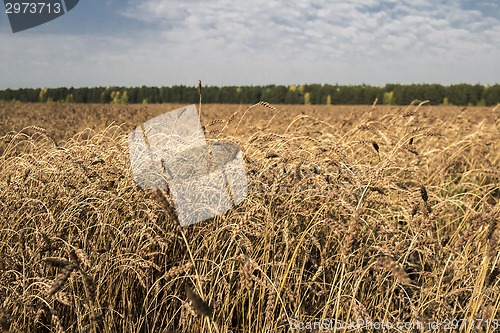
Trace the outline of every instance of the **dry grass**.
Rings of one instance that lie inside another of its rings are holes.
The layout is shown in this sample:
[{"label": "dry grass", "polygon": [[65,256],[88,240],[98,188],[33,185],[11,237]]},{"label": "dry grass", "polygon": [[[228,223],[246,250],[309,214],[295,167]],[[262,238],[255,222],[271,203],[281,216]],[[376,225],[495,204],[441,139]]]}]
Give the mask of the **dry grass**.
[{"label": "dry grass", "polygon": [[[292,107],[285,109],[263,103],[248,107],[203,105],[202,117],[209,137],[237,142],[244,152],[250,187],[248,197],[239,207],[211,220],[181,229],[174,220],[171,203],[163,194],[140,190],[134,185],[128,158],[127,134],[136,124],[176,106],[101,106],[0,104],[0,117],[3,122],[0,137],[0,329],[13,332],[237,332],[289,331],[291,321],[320,321],[327,318],[340,321],[424,322],[441,319],[495,319],[500,317],[499,217],[500,111],[486,108],[432,108],[416,103],[406,107]],[[120,126],[111,125],[109,119],[117,119]]]}]

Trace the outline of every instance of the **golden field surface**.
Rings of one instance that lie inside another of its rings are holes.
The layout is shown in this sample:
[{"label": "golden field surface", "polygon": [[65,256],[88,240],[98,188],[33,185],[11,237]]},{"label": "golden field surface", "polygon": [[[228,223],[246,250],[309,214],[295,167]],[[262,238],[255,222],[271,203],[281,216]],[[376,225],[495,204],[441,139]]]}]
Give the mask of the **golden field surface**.
[{"label": "golden field surface", "polygon": [[222,332],[374,331],[415,332],[437,331],[492,332],[500,330],[500,211],[499,206],[500,108],[436,106],[416,102],[407,106],[338,106],[202,105],[201,120],[209,140],[236,142],[243,152],[249,187],[248,196],[240,205],[220,216],[181,229],[168,193],[140,190],[134,183],[128,152],[128,133],[142,122],[182,105],[96,105],[0,103],[0,330],[7,332]]}]

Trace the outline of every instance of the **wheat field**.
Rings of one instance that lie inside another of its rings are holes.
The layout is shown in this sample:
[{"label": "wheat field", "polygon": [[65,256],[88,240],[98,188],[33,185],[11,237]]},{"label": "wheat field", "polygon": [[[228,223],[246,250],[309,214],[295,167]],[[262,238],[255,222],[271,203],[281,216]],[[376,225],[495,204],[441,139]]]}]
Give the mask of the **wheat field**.
[{"label": "wheat field", "polygon": [[340,106],[202,105],[201,120],[209,140],[237,142],[244,155],[249,187],[248,196],[239,206],[215,218],[182,229],[176,220],[171,198],[163,192],[146,191],[136,187],[130,167],[127,135],[134,127],[152,117],[179,107],[175,105],[95,105],[2,103],[0,107],[0,328],[6,332],[215,332],[382,331],[421,332],[459,329],[464,332],[493,332],[500,329],[500,211],[499,206],[500,112],[498,108],[433,106],[417,101],[407,106]]}]

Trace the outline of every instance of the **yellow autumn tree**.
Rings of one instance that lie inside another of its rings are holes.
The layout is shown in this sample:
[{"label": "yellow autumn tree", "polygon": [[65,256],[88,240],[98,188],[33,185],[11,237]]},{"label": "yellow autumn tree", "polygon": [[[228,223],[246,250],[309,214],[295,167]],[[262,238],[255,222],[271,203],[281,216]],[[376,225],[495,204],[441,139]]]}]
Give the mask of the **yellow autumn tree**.
[{"label": "yellow autumn tree", "polygon": [[304,104],[306,105],[310,105],[311,103],[311,96],[310,92],[306,92],[304,95]]},{"label": "yellow autumn tree", "polygon": [[327,96],[326,103],[327,105],[331,105],[332,103],[332,98],[330,94]]}]

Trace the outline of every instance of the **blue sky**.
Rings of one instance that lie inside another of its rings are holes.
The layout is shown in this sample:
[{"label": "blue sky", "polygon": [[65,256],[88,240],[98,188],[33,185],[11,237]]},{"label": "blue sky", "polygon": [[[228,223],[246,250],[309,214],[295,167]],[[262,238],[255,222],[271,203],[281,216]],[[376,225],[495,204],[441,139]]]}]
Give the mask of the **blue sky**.
[{"label": "blue sky", "polygon": [[13,34],[5,11],[0,12],[0,89],[26,87],[93,86],[196,85],[200,78],[206,85],[252,85],[314,83],[383,85],[387,83],[432,83],[451,84],[460,82],[489,84],[500,83],[500,2],[496,0],[475,1],[463,0],[387,0],[383,1],[365,0],[353,1],[335,0],[297,1],[241,0],[147,0],[141,1],[81,0],[75,8],[60,18],[32,29]]}]

